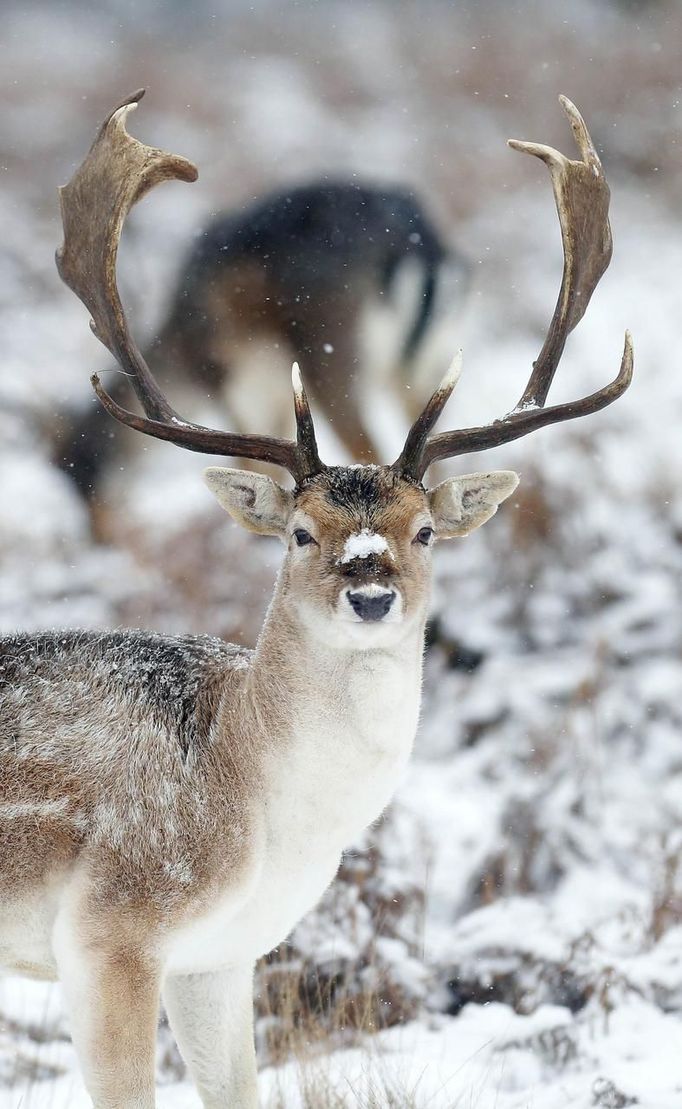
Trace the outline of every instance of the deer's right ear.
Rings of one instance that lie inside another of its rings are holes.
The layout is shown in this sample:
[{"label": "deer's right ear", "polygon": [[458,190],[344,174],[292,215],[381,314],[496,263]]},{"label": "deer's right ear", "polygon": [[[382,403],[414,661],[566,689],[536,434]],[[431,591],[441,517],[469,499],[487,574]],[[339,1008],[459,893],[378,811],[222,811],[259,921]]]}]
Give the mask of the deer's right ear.
[{"label": "deer's right ear", "polygon": [[236,521],[249,530],[262,534],[284,537],[288,520],[294,504],[293,493],[283,488],[267,476],[254,472],[218,467],[210,467],[203,472],[206,484],[222,506]]}]

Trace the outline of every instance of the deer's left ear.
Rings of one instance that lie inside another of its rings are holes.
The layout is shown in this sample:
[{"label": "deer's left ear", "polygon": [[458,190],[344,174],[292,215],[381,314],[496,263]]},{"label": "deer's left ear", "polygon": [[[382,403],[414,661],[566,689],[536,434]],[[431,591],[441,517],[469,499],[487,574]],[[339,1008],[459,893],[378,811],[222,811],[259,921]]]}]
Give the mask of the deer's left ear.
[{"label": "deer's left ear", "polygon": [[493,516],[499,504],[515,490],[519,481],[518,475],[511,471],[499,471],[466,475],[444,481],[428,493],[429,504],[433,518],[436,538],[443,539],[467,535]]},{"label": "deer's left ear", "polygon": [[209,467],[203,472],[206,484],[222,506],[243,527],[260,534],[284,536],[294,501],[293,494],[280,486],[268,476],[249,471],[244,471],[218,467]]}]

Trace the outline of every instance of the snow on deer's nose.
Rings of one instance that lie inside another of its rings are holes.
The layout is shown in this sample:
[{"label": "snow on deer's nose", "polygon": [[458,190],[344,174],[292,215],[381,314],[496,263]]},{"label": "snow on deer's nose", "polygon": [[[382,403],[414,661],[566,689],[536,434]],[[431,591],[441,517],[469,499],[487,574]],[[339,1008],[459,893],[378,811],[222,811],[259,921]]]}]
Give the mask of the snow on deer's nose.
[{"label": "snow on deer's nose", "polygon": [[364,528],[360,532],[352,534],[346,539],[342,555],[337,561],[337,565],[344,576],[355,578],[391,578],[396,572],[395,558],[385,537]]},{"label": "snow on deer's nose", "polygon": [[360,532],[351,534],[346,540],[343,552],[339,560],[339,565],[343,565],[358,559],[366,559],[372,555],[388,554],[392,560],[393,555],[385,537],[364,527]]}]

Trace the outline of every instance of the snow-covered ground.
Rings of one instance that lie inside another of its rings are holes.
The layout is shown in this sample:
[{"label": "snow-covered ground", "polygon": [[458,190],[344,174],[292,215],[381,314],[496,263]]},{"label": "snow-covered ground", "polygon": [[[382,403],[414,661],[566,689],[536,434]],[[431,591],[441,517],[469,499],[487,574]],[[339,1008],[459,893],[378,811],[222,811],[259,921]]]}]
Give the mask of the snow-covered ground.
[{"label": "snow-covered ground", "polygon": [[[618,405],[578,425],[549,429],[465,466],[516,467],[523,477],[516,500],[475,536],[437,551],[434,642],[427,653],[422,724],[414,757],[394,807],[350,856],[319,911],[300,926],[282,960],[372,1001],[372,1020],[395,1025],[373,1036],[348,1037],[330,1014],[328,1041],[262,1073],[263,1104],[501,1109],[675,1108],[682,1104],[682,393],[677,334],[682,266],[679,56],[682,49],[682,14],[675,2],[553,4],[367,2],[229,4],[224,10],[111,0],[98,6],[7,4],[3,13],[0,304],[0,628],[128,625],[209,632],[254,641],[280,556],[276,543],[247,536],[220,516],[198,478],[203,461],[154,443],[119,481],[115,539],[106,546],[90,542],[86,515],[68,480],[51,466],[49,444],[58,415],[87,395],[87,374],[107,361],[87,330],[84,310],[57,282],[51,257],[60,237],[54,190],[81,157],[104,111],[129,90],[148,83],[149,97],[133,123],[137,134],[199,162],[200,184],[160,189],[134,219],[122,259],[126,289],[141,334],[156,323],[181,249],[207,213],[244,200],[268,185],[318,172],[355,172],[419,186],[477,272],[467,308],[455,322],[466,373],[445,419],[479,423],[512,408],[541,344],[560,278],[560,246],[545,170],[504,149],[507,135],[550,141],[569,152],[571,138],[555,100],[563,90],[581,106],[603,155],[613,194],[614,261],[565,354],[553,394],[559,400],[595,389],[616,373],[626,325],[635,338],[636,380]],[[0,984],[0,1108],[87,1105],[61,1018],[57,988],[11,980]],[[197,1105],[163,1029],[159,1047],[160,1105]],[[258,1038],[264,1065],[273,1057],[268,968],[261,969]]]}]

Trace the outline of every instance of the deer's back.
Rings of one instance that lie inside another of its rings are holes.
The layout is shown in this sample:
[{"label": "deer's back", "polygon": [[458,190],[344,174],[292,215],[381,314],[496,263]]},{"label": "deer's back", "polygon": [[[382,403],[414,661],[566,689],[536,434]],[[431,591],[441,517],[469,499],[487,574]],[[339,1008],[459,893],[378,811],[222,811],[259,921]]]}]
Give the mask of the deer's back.
[{"label": "deer's back", "polygon": [[[424,210],[408,189],[348,183],[316,182],[270,194],[242,211],[219,215],[208,225],[186,259],[161,342],[158,361],[200,374],[203,363],[210,364],[210,381],[223,365],[213,346],[258,333],[283,334],[293,343],[295,352],[315,354],[329,338],[338,318],[349,333],[354,331],[356,314],[368,297],[373,300],[390,292],[401,263],[410,257],[418,262],[423,282],[430,281],[448,252]],[[425,306],[414,321],[415,335],[405,339],[409,346],[416,345],[426,320],[429,296],[423,296]],[[307,368],[314,373],[314,357]]]},{"label": "deer's back", "polygon": [[342,278],[355,277],[354,269],[376,271],[380,284],[390,282],[395,266],[407,254],[421,255],[435,264],[443,259],[445,248],[419,203],[408,189],[393,187],[376,187],[353,183],[315,182],[274,193],[256,202],[244,211],[218,216],[206,229],[190,256],[188,268],[189,284],[214,270],[251,259],[265,266],[273,282],[293,298],[305,290],[319,292],[320,286],[330,283],[335,289]]},{"label": "deer's back", "polygon": [[[173,637],[125,631],[102,634],[76,632],[17,635],[0,639],[0,885],[34,885],[69,864],[83,851],[108,860],[121,893],[145,883],[148,893],[195,882],[198,841],[188,844],[197,828],[206,828],[206,812],[215,812],[215,801],[208,795],[204,770],[212,761],[216,715],[229,678],[248,666],[248,651],[208,637]],[[225,803],[231,801],[228,782]]]}]

